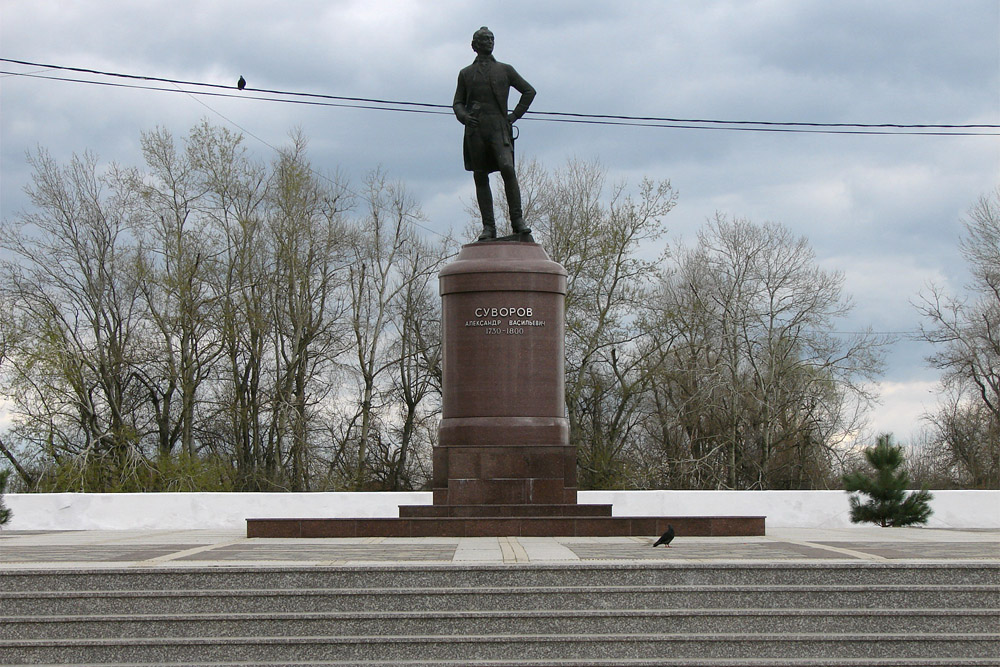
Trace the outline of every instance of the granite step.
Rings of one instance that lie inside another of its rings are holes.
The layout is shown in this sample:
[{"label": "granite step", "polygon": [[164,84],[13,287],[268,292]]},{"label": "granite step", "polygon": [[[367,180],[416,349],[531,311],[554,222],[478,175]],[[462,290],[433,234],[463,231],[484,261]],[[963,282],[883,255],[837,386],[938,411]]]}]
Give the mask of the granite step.
[{"label": "granite step", "polygon": [[675,586],[670,588],[641,586],[592,587],[544,587],[376,589],[196,590],[161,591],[155,590],[114,591],[0,592],[0,606],[6,615],[17,616],[47,614],[64,615],[103,614],[207,613],[345,611],[417,611],[425,609],[472,611],[539,609],[590,609],[739,608],[743,609],[924,608],[961,609],[977,608],[1000,609],[1000,587],[968,585],[901,585],[893,586]]},{"label": "granite step", "polygon": [[743,659],[782,658],[792,655],[802,658],[958,658],[995,659],[1000,653],[1000,638],[995,634],[940,634],[925,636],[906,634],[858,634],[831,636],[824,634],[711,634],[700,634],[459,636],[443,638],[436,636],[379,637],[355,636],[204,638],[166,638],[120,639],[110,646],[102,640],[11,640],[4,645],[5,660],[17,663],[99,664],[125,660],[134,662],[163,661],[185,664],[195,661],[321,661],[378,659],[384,662],[411,659],[418,654],[424,661],[463,660],[540,659],[596,659],[611,656],[628,659],[668,658],[673,659]]},{"label": "granite step", "polygon": [[419,517],[473,517],[490,518],[515,517],[612,517],[612,504],[494,504],[492,505],[399,505],[399,514],[400,518]]},{"label": "granite step", "polygon": [[[353,667],[599,667],[848,667],[984,667],[1000,665],[1000,660],[993,658],[966,658],[960,657],[938,658],[909,657],[869,658],[813,658],[776,657],[767,659],[691,658],[623,658],[571,659],[479,660],[475,659],[439,660],[416,660],[412,659],[385,661],[373,659],[339,661],[287,660],[278,662],[238,661],[186,662],[183,667],[292,667],[296,666]],[[115,662],[102,664],[106,667],[179,667],[177,662]]]},{"label": "granite step", "polygon": [[250,518],[246,520],[248,538],[347,538],[370,537],[545,537],[560,536],[593,537],[660,536],[670,524],[686,536],[763,536],[765,532],[765,516],[707,516],[661,517],[579,516],[516,516],[482,517],[455,516],[433,517],[418,516],[395,518]]},{"label": "granite step", "polygon": [[814,586],[967,585],[1000,586],[1000,563],[872,563],[868,562],[806,563],[759,562],[753,563],[596,563],[583,561],[566,564],[503,564],[471,565],[437,564],[244,567],[240,566],[213,567],[195,566],[176,567],[78,568],[68,569],[0,570],[0,594],[19,591],[212,590],[378,588],[468,588],[514,586],[522,587],[587,586],[595,588],[626,585],[671,587],[682,585]]},{"label": "granite step", "polygon": [[102,638],[185,637],[319,636],[325,634],[336,636],[454,636],[473,635],[487,627],[497,635],[612,634],[688,634],[757,632],[762,633],[892,634],[903,627],[911,634],[951,633],[968,634],[997,632],[1000,620],[996,611],[971,609],[852,609],[620,609],[565,611],[559,610],[519,610],[515,612],[469,611],[368,612],[226,613],[96,615],[90,614],[66,616],[54,615],[0,616],[0,641],[52,638],[75,639]]},{"label": "granite step", "polygon": [[155,567],[118,569],[6,571],[0,574],[0,663],[80,665],[370,665],[458,665],[486,667],[500,665],[733,665],[1000,665],[1000,563],[765,563],[693,564],[628,562],[611,564],[449,566],[239,567]]}]

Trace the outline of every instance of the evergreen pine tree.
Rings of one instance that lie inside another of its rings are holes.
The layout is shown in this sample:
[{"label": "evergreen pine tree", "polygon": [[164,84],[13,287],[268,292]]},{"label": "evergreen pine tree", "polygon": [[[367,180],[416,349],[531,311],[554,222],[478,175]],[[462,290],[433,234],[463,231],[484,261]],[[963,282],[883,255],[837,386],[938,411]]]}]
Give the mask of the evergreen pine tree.
[{"label": "evergreen pine tree", "polygon": [[860,471],[843,476],[844,488],[850,493],[860,492],[868,496],[869,500],[863,503],[858,495],[850,495],[851,512],[850,517],[853,523],[872,522],[884,527],[896,527],[917,524],[926,524],[932,512],[928,503],[933,497],[925,488],[906,495],[909,479],[907,472],[901,468],[904,458],[901,446],[893,445],[891,435],[885,433],[878,438],[876,446],[865,449],[865,457],[876,472],[873,478]]},{"label": "evergreen pine tree", "polygon": [[0,526],[6,524],[12,516],[12,513],[10,509],[6,508],[3,502],[3,496],[6,490],[6,485],[10,470],[0,470]]}]

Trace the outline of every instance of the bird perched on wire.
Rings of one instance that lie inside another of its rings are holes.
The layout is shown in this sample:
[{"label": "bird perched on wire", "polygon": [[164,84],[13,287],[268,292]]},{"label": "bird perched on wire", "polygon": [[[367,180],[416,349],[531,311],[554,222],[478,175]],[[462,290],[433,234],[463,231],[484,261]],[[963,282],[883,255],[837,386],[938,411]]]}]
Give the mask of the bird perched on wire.
[{"label": "bird perched on wire", "polygon": [[662,544],[669,548],[670,547],[670,543],[673,539],[675,535],[674,527],[668,524],[667,531],[663,533],[659,539],[651,546],[655,547]]},{"label": "bird perched on wire", "polygon": [[245,78],[241,75],[238,80],[237,85],[238,90],[242,90],[246,87],[246,82]]}]

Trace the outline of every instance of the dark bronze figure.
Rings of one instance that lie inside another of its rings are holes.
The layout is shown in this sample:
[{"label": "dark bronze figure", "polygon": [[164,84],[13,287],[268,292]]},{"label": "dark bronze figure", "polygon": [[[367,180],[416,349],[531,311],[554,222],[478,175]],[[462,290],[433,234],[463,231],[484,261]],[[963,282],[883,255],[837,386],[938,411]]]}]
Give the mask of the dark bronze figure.
[{"label": "dark bronze figure", "polygon": [[[503,180],[513,232],[520,238],[528,237],[531,231],[524,223],[519,189],[514,164],[514,147],[513,124],[526,112],[536,93],[535,89],[509,65],[497,62],[493,56],[494,34],[484,25],[473,36],[472,47],[477,53],[474,63],[460,71],[453,106],[456,117],[465,126],[464,141],[464,155],[465,169],[473,172],[478,202],[482,217],[483,229],[479,237],[480,241],[496,239],[496,230],[492,194],[489,181],[489,174],[499,171]],[[511,86],[522,94],[512,113],[508,111],[508,97]]]}]

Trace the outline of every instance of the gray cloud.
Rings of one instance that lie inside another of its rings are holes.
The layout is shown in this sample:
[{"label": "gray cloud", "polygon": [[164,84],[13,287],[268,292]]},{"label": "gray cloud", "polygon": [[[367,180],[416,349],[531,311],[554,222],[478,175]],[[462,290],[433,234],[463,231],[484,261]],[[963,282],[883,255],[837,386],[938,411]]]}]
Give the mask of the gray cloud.
[{"label": "gray cloud", "polygon": [[[430,0],[408,2],[303,0],[291,3],[176,0],[61,2],[53,0],[8,0],[0,10],[2,57],[234,85],[241,73],[253,87],[450,104],[458,70],[472,60],[471,33],[485,23],[497,33],[496,57],[512,64],[539,90],[534,110],[783,121],[940,123],[999,122],[1000,6],[993,0],[971,0],[957,5],[930,1],[838,2],[783,0],[681,3],[625,1],[610,3]],[[837,136],[617,127],[549,123],[524,119],[518,150],[556,168],[569,157],[599,158],[616,179],[670,178],[682,196],[668,223],[673,233],[689,239],[714,211],[782,223],[810,239],[823,266],[843,270],[858,307],[845,328],[913,329],[919,322],[909,302],[930,278],[961,286],[964,273],[955,248],[963,212],[1000,179],[1000,138]],[[26,205],[24,152],[45,145],[60,161],[90,148],[106,160],[139,163],[138,134],[159,124],[182,136],[200,119],[237,125],[271,145],[282,143],[293,126],[310,136],[312,161],[319,170],[342,170],[355,179],[379,165],[415,190],[434,230],[462,229],[473,183],[461,166],[460,127],[452,117],[314,107],[113,88],[6,76],[0,82],[0,213],[9,218]],[[900,383],[927,382],[927,370],[915,371],[926,351],[911,342],[894,353],[887,378],[896,397],[913,397]],[[885,415],[916,415],[924,408],[888,405]],[[270,150],[251,137],[247,141],[265,158]]]}]

